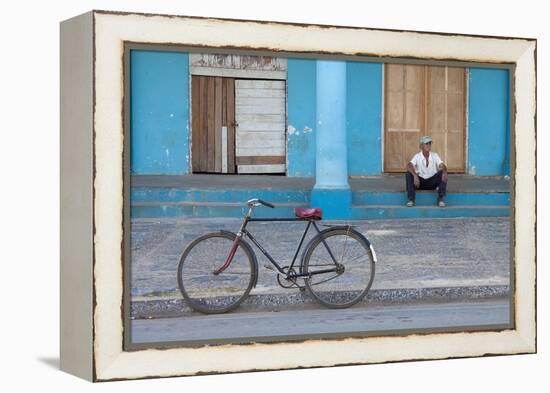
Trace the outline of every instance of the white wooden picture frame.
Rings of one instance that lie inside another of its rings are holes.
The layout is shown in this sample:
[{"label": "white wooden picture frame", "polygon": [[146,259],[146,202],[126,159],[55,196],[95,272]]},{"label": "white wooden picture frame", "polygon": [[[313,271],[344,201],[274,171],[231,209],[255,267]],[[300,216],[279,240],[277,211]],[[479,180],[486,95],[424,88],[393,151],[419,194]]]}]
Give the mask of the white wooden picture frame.
[{"label": "white wooden picture frame", "polygon": [[[436,359],[536,352],[536,125],[536,40],[532,39],[459,35],[333,26],[306,25],[179,16],[92,11],[61,23],[61,369],[90,381],[98,381],[312,367],[428,359]],[[124,158],[124,62],[124,43],[156,44],[287,53],[303,55],[350,58],[365,56],[377,58],[425,59],[512,65],[515,108],[511,133],[513,184],[511,193],[513,238],[511,252],[514,260],[513,275],[514,328],[497,331],[447,333],[362,338],[314,339],[298,342],[235,344],[164,349],[124,350],[124,241],[123,224],[125,213],[123,186],[125,177]]]}]

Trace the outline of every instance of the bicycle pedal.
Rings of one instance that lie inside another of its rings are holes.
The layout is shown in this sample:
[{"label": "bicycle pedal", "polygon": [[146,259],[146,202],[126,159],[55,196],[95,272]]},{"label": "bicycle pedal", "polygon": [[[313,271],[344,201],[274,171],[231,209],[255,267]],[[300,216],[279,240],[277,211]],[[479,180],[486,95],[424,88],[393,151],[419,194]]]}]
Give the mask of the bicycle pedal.
[{"label": "bicycle pedal", "polygon": [[275,270],[273,267],[273,266],[266,264],[262,265],[267,269],[272,271],[276,271]]}]

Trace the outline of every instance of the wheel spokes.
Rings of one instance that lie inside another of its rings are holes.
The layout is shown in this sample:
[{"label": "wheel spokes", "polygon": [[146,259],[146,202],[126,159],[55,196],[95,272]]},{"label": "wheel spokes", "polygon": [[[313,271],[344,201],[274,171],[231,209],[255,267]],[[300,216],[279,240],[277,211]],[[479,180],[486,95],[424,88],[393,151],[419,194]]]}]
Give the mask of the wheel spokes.
[{"label": "wheel spokes", "polygon": [[213,272],[224,264],[227,259],[228,252],[234,243],[230,235],[215,233],[217,234],[206,235],[192,242],[184,252],[178,268],[178,282],[183,295],[191,307],[199,312],[212,313],[225,312],[238,305],[251,289],[253,276],[253,265],[251,256],[245,248],[240,246],[236,249],[234,257],[231,263],[224,271],[217,275]]},{"label": "wheel spokes", "polygon": [[[316,299],[328,307],[341,308],[350,306],[362,299],[371,286],[374,270],[369,247],[361,237],[348,228],[331,231],[323,234],[321,239],[312,245],[304,261],[304,273],[309,273],[306,284]],[[338,263],[344,268],[336,273],[314,273],[334,264],[330,256],[330,253],[339,257]],[[328,252],[327,247],[332,253]]]}]

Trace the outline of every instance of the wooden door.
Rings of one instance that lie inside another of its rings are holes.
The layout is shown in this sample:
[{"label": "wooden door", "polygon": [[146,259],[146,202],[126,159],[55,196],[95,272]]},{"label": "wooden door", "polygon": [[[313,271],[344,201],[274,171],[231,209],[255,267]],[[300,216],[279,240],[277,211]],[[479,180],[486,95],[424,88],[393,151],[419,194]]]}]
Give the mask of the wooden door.
[{"label": "wooden door", "polygon": [[433,138],[433,145],[432,149],[438,153],[451,172],[465,172],[465,68],[458,67],[428,66],[427,71],[427,101],[426,134]]},{"label": "wooden door", "polygon": [[384,169],[388,172],[405,172],[406,165],[414,153],[418,152],[418,144],[419,138],[424,132],[424,95],[425,75],[424,66],[397,64],[387,64],[385,75],[385,132]]},{"label": "wooden door", "polygon": [[192,76],[192,172],[197,173],[235,173],[236,166],[235,155],[235,80],[230,78],[203,76]]},{"label": "wooden door", "polygon": [[394,64],[387,64],[385,70],[385,103],[384,168],[385,172],[404,172],[410,159],[419,149],[419,138],[423,135],[430,135],[433,139],[433,151],[438,153],[451,172],[465,172],[465,69],[461,67],[433,66]]},{"label": "wooden door", "polygon": [[286,81],[274,80],[236,79],[236,119],[237,123],[236,138],[236,160],[238,173],[284,173],[286,168]]}]

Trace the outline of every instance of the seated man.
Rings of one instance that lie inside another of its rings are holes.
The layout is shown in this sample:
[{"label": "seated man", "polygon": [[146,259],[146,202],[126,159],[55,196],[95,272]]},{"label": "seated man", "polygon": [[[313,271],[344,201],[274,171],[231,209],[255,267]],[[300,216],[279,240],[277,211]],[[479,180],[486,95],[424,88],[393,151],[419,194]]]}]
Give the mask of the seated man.
[{"label": "seated man", "polygon": [[415,155],[407,165],[406,182],[408,197],[407,207],[411,207],[415,205],[415,188],[423,190],[433,190],[438,188],[438,207],[445,207],[444,198],[446,194],[447,178],[447,168],[436,152],[431,152],[432,140],[430,136],[422,136],[420,139],[420,147],[421,151]]}]

